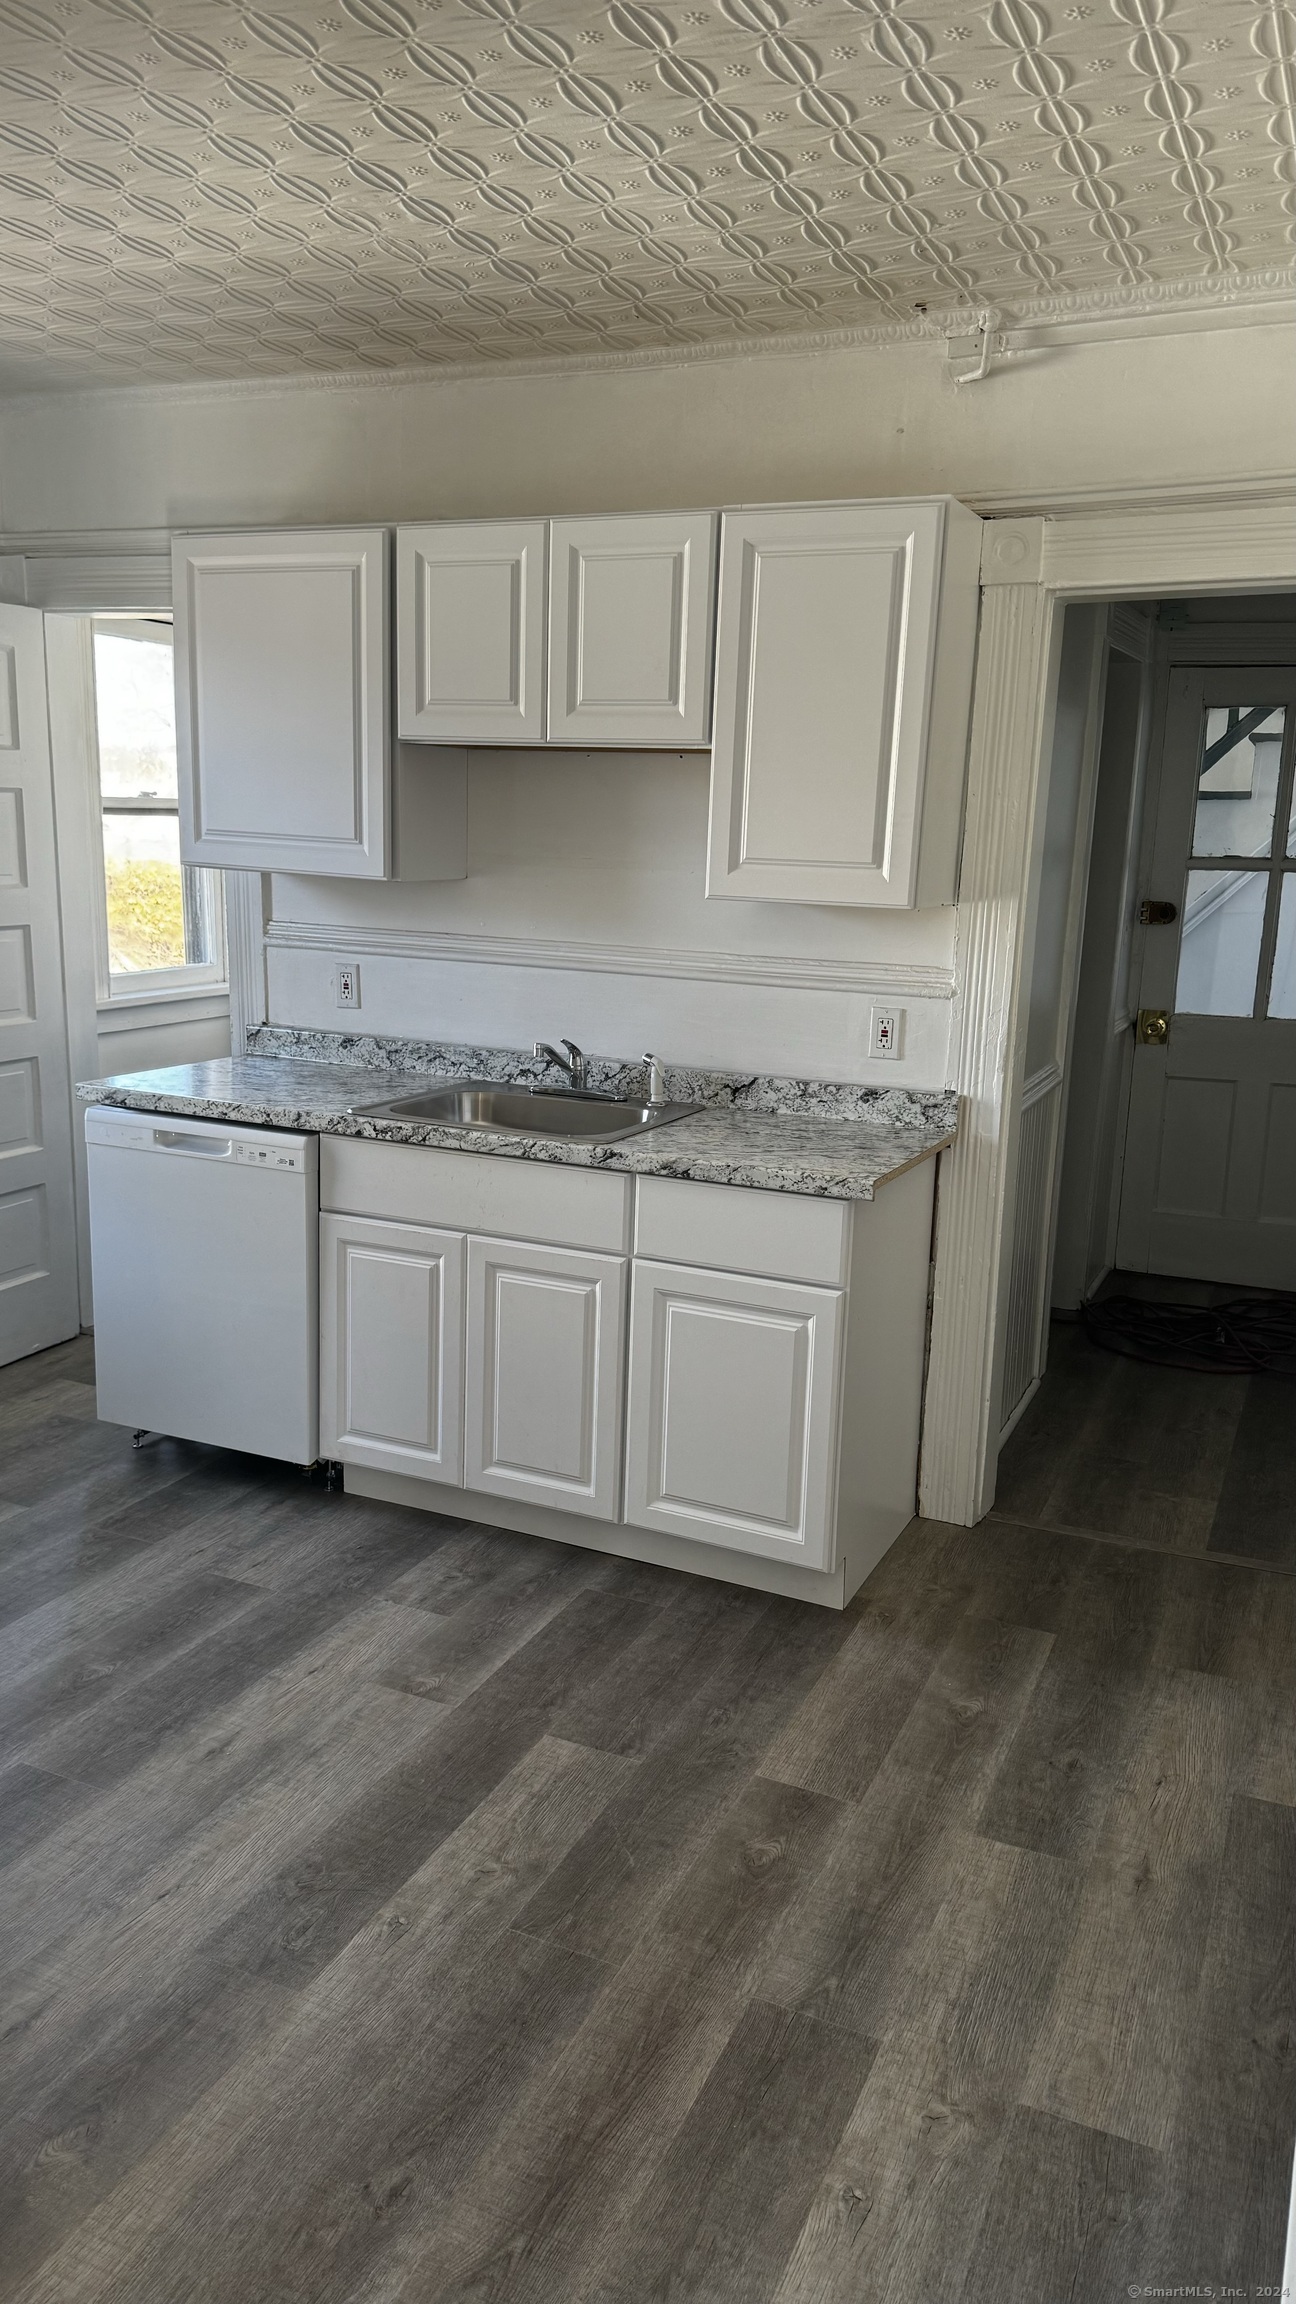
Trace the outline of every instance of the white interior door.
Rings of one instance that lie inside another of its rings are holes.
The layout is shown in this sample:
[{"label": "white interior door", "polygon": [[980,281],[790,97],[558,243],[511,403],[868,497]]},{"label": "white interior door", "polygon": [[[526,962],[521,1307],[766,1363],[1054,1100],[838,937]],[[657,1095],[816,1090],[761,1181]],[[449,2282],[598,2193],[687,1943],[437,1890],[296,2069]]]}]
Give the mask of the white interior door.
[{"label": "white interior door", "polygon": [[36,609],[0,604],[0,1365],[76,1334],[79,1323],[71,1112],[42,616]]},{"label": "white interior door", "polygon": [[465,1485],[609,1520],[616,1519],[620,1480],[622,1361],[626,1259],[506,1241],[469,1238]]},{"label": "white interior door", "polygon": [[1117,1248],[1120,1266],[1232,1284],[1296,1288],[1296,807],[1296,670],[1230,668],[1174,672],[1170,679],[1147,899],[1176,908],[1174,920],[1147,927],[1137,1000],[1145,1021],[1165,1015],[1165,1038],[1140,1040],[1135,1052]]}]

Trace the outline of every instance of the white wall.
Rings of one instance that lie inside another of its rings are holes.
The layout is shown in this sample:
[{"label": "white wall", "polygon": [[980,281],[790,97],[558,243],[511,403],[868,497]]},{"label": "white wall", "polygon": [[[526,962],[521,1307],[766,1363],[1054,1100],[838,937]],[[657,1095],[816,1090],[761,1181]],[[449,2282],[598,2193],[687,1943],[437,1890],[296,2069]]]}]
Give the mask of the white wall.
[{"label": "white wall", "polygon": [[[707,754],[486,751],[469,754],[469,877],[460,883],[380,886],[275,878],[268,973],[272,1020],[338,1027],[354,1020],[334,1005],[333,969],[339,956],[358,961],[364,1029],[514,1046],[566,1034],[596,1053],[636,1057],[651,1046],[673,1061],[851,1079],[943,1085],[948,1061],[954,922],[953,908],[895,916],[875,911],[706,900],[703,894],[709,766]],[[903,1059],[869,1065],[865,1053],[871,1003],[877,998],[907,1010]]]},{"label": "white wall", "polygon": [[1265,325],[1063,346],[1032,352],[977,385],[955,387],[936,343],[905,343],[795,356],[784,352],[688,365],[408,381],[379,386],[215,387],[16,397],[0,404],[0,522],[5,533],[625,509],[894,493],[1003,494],[1045,503],[1071,491],[1239,479],[1290,466],[1289,407],[1296,374],[1296,328]]},{"label": "white wall", "polygon": [[213,1059],[230,1054],[230,1029],[228,1011],[222,1015],[193,1020],[163,1022],[150,1026],[115,1030],[101,1017],[97,1040],[99,1077]]},{"label": "white wall", "polygon": [[[1283,462],[1285,413],[1296,376],[1296,329],[1265,325],[1041,349],[974,386],[954,387],[938,344],[916,343],[650,367],[402,381],[376,386],[215,387],[18,398],[0,404],[0,541],[205,525],[269,524],[618,509],[949,491],[974,501],[1005,495],[1042,504],[1078,492],[1252,478]],[[345,1024],[331,997],[335,959],[359,958],[365,1028],[518,1044],[563,1030],[600,1053],[632,1055],[653,1044],[669,1059],[937,1086],[948,1077],[954,913],[903,915],[703,900],[705,762],[696,756],[476,755],[470,774],[470,873],[462,885],[368,889],[320,881],[276,881],[269,964],[271,1014],[279,1021]],[[863,1054],[871,1002],[880,996],[908,1011],[902,1063],[869,1066]],[[555,967],[553,945],[590,947],[585,967]],[[513,938],[528,949],[487,963],[479,944]],[[653,953],[678,956],[655,974]]]}]

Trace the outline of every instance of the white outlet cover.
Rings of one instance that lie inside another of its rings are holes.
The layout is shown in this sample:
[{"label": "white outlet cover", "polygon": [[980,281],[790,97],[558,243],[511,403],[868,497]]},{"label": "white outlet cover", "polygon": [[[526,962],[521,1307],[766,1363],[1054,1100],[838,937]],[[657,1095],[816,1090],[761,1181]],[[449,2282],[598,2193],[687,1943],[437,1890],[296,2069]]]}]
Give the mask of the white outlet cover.
[{"label": "white outlet cover", "polygon": [[903,1008],[886,1004],[876,1004],[871,1008],[869,1029],[868,1054],[871,1059],[886,1061],[898,1060],[903,1054],[906,1013]]},{"label": "white outlet cover", "polygon": [[360,1004],[360,982],[358,965],[353,963],[340,963],[334,969],[335,1003],[340,1008],[358,1008]]}]

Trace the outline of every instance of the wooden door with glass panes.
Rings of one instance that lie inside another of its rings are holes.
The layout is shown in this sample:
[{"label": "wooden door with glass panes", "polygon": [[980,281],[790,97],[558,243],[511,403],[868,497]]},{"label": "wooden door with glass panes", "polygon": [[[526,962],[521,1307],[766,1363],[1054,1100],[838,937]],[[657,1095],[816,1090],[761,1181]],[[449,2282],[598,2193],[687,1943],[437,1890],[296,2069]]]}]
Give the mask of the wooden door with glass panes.
[{"label": "wooden door with glass panes", "polygon": [[1136,975],[1138,1019],[1117,1248],[1119,1266],[1239,1285],[1296,1288],[1296,687],[1296,670],[1230,668],[1174,671],[1170,678],[1150,866],[1143,895],[1142,961]]}]

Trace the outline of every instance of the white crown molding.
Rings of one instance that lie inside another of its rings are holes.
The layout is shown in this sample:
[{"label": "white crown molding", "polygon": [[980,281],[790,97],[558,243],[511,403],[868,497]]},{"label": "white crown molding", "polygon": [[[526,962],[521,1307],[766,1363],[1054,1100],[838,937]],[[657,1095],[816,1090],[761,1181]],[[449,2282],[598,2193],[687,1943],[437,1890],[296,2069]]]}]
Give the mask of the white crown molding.
[{"label": "white crown molding", "polygon": [[93,612],[124,610],[170,609],[172,602],[172,573],[169,539],[158,548],[138,549],[139,539],[105,541],[97,547],[71,549],[74,539],[53,537],[42,539],[42,548],[35,549],[28,540],[12,556],[23,563],[25,604],[47,610]]},{"label": "white crown molding", "polygon": [[[695,343],[543,356],[421,363],[378,369],[301,370],[261,375],[0,389],[0,410],[74,402],[196,404],[302,393],[394,392],[441,383],[628,372],[770,358],[809,358],[847,351],[929,344],[944,354],[950,339],[975,331],[978,308],[962,304],[929,311],[917,318],[836,329],[786,330],[762,336],[727,337]],[[1293,325],[1292,291],[1296,284],[1296,265],[1286,264],[1226,275],[1066,294],[1041,294],[999,303],[1000,327],[1011,355],[1092,337],[1098,340],[1226,327]]]},{"label": "white crown molding", "polygon": [[880,961],[859,962],[682,949],[678,950],[457,933],[271,919],[264,930],[267,950],[344,952],[349,956],[670,978],[854,995],[949,1000],[953,995],[953,970]]}]

